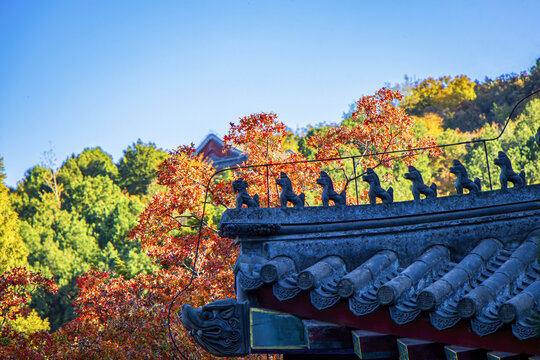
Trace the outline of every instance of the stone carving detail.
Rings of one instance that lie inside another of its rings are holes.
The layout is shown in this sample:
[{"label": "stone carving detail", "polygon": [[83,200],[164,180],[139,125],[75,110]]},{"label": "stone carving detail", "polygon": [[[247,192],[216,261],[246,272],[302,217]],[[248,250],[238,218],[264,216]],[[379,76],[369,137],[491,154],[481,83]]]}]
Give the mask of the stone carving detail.
[{"label": "stone carving detail", "polygon": [[288,287],[282,286],[278,283],[277,283],[273,285],[273,292],[277,299],[281,301],[282,301],[294,298],[300,291],[301,290],[295,287]]},{"label": "stone carving detail", "polygon": [[389,310],[390,310],[390,315],[391,317],[397,324],[402,325],[411,322],[420,314],[421,310],[419,309],[410,309],[400,308],[396,306],[392,306]]},{"label": "stone carving detail", "polygon": [[290,257],[284,256],[278,256],[268,261],[261,267],[260,272],[260,277],[263,282],[268,284],[272,284],[280,280],[292,275],[296,273],[296,269],[294,261]]},{"label": "stone carving detail", "polygon": [[208,304],[199,309],[195,309],[189,305],[184,304],[181,313],[181,321],[190,334],[199,345],[209,352],[217,356],[240,356],[250,353],[247,320],[247,304],[239,304],[233,299],[225,299]]},{"label": "stone carving detail", "polygon": [[380,198],[383,203],[393,203],[393,188],[389,186],[388,190],[385,190],[381,187],[379,178],[372,168],[368,168],[366,174],[362,178],[362,180],[368,183],[370,187],[368,195],[369,195],[370,204],[376,204],[376,198]]},{"label": "stone carving detail", "polygon": [[260,224],[238,224],[230,223],[220,225],[219,236],[224,237],[234,238],[238,236],[263,236],[276,234],[281,228],[279,224],[270,224],[266,223]]},{"label": "stone carving detail", "polygon": [[333,306],[339,301],[341,297],[335,293],[336,294],[329,293],[319,288],[318,288],[310,292],[310,296],[312,304],[319,310],[322,310]]},{"label": "stone carving detail", "polygon": [[481,190],[481,181],[477,176],[473,181],[469,178],[466,170],[459,160],[455,159],[451,168],[450,166],[450,172],[456,175],[457,177],[455,184],[457,194],[462,195],[463,193],[463,188],[468,189],[470,193],[479,193]]},{"label": "stone carving detail", "polygon": [[404,175],[404,178],[412,181],[412,185],[411,189],[413,196],[415,200],[419,200],[421,194],[428,198],[437,198],[437,186],[434,182],[428,187],[424,182],[422,176],[418,170],[414,166],[410,165],[408,168],[409,172]]},{"label": "stone carving detail", "polygon": [[332,200],[336,206],[341,206],[346,205],[346,188],[339,194],[335,191],[333,186],[333,182],[329,175],[325,172],[321,170],[320,176],[316,181],[316,183],[323,187],[322,198],[323,206],[325,207],[329,206],[329,201]]},{"label": "stone carving detail", "polygon": [[517,322],[517,323],[512,325],[512,331],[515,336],[520,339],[523,340],[531,338],[538,337],[538,330],[537,330],[540,325],[540,321],[536,320],[531,321],[528,317],[526,320]]},{"label": "stone carving detail", "polygon": [[248,193],[246,188],[250,186],[246,181],[240,178],[232,182],[233,192],[237,194],[236,199],[236,208],[242,208],[242,204],[246,204],[248,208],[256,208],[260,207],[258,193],[252,198]]},{"label": "stone carving detail", "polygon": [[438,330],[444,330],[452,327],[458,323],[460,319],[460,317],[456,315],[457,316],[445,316],[436,312],[431,312],[430,314],[429,312],[430,318],[430,320],[433,326]]},{"label": "stone carving detail", "polygon": [[344,265],[342,271],[337,271],[331,276],[321,281],[321,285],[314,289],[310,292],[310,296],[312,304],[319,310],[322,310],[331,307],[337,303],[341,298],[338,293],[337,288],[338,280],[344,276],[345,272],[345,268]]},{"label": "stone carving detail", "polygon": [[276,183],[281,189],[280,197],[280,201],[281,207],[287,207],[288,202],[292,203],[294,207],[304,207],[305,201],[305,194],[303,193],[296,195],[293,190],[291,181],[287,175],[283,172],[280,173],[280,178],[276,179]]},{"label": "stone carving detail", "polygon": [[248,291],[257,289],[263,285],[262,279],[260,277],[260,273],[261,267],[265,260],[263,257],[250,254],[251,255],[241,254],[238,258],[233,271],[237,285],[242,289]]},{"label": "stone carving detail", "polygon": [[481,336],[485,336],[491,334],[495,332],[501,327],[503,323],[500,321],[495,321],[491,322],[483,321],[476,319],[471,319],[471,327],[474,332]]},{"label": "stone carving detail", "polygon": [[433,279],[439,276],[439,271],[443,269],[448,263],[449,259],[449,251],[446,247],[439,245],[435,245],[426,250],[418,259],[411,264],[398,275],[387,282],[378,289],[377,294],[378,301],[382,305],[394,305],[398,303],[400,299],[407,298],[409,292],[412,294],[421,289],[421,287],[429,285]]},{"label": "stone carving detail", "polygon": [[242,289],[247,290],[253,290],[257,289],[263,285],[263,283],[260,277],[249,277],[241,271],[239,271],[237,277],[238,284],[239,284]]},{"label": "stone carving detail", "polygon": [[468,318],[480,316],[485,309],[490,310],[488,305],[505,301],[508,293],[511,292],[517,282],[522,280],[526,275],[526,269],[534,263],[539,246],[535,239],[536,235],[533,233],[516,249],[512,253],[509,259],[503,263],[485,280],[478,286],[473,289],[465,296],[460,300],[457,307],[459,316],[463,318]]},{"label": "stone carving detail", "polygon": [[444,302],[448,297],[457,292],[468,282],[474,283],[474,280],[481,275],[482,269],[486,267],[486,262],[494,256],[500,250],[502,245],[498,240],[492,239],[485,239],[478,244],[462,261],[450,270],[440,279],[431,284],[420,293],[417,298],[417,304],[419,308],[425,311],[432,310]]},{"label": "stone carving detail", "polygon": [[277,299],[281,301],[287,300],[293,298],[301,291],[297,284],[297,273],[293,273],[273,284],[273,292]]},{"label": "stone carving detail", "polygon": [[534,310],[535,304],[540,304],[540,279],[536,277],[538,273],[536,268],[535,270],[533,265],[529,271],[533,273],[525,279],[530,278],[531,279],[536,279],[520,293],[502,304],[498,312],[498,318],[505,323],[510,323],[523,318],[526,318],[527,314]]},{"label": "stone carving detail", "polygon": [[506,189],[508,181],[512,182],[515,188],[526,186],[525,174],[524,169],[518,174],[513,171],[510,159],[507,156],[504,152],[500,151],[498,153],[498,157],[494,160],[494,164],[500,167],[501,171],[499,179],[500,179],[502,189]]},{"label": "stone carving detail", "polygon": [[355,297],[353,297],[349,299],[349,307],[351,311],[352,312],[357,316],[362,316],[371,313],[379,307],[379,305],[377,301],[368,301]]}]

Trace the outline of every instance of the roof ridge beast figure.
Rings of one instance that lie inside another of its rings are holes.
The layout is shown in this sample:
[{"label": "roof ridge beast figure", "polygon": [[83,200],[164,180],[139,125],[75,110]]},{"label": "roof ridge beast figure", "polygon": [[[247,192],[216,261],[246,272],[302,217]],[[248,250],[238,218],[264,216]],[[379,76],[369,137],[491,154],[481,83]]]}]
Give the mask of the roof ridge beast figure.
[{"label": "roof ridge beast figure", "polygon": [[252,198],[248,193],[246,188],[250,186],[246,181],[241,178],[239,178],[232,183],[233,191],[235,193],[237,193],[236,202],[236,208],[242,208],[242,204],[246,204],[248,208],[256,207],[255,208],[260,207],[258,193]]},{"label": "roof ridge beast figure", "polygon": [[322,198],[323,206],[325,207],[329,206],[329,201],[332,200],[336,206],[346,205],[346,188],[340,193],[338,194],[334,189],[332,180],[329,176],[325,171],[320,171],[320,177],[316,181],[316,183],[323,187]]},{"label": "roof ridge beast figure", "polygon": [[424,182],[421,173],[413,166],[409,164],[408,169],[409,172],[404,174],[404,178],[412,181],[412,185],[411,189],[413,196],[415,200],[420,200],[420,194],[426,195],[426,198],[437,198],[437,185],[433,182],[429,188]]},{"label": "roof ridge beast figure", "polygon": [[494,164],[500,167],[501,171],[500,176],[501,188],[506,190],[508,181],[512,182],[515,188],[521,187],[526,185],[525,174],[524,170],[521,171],[519,175],[513,171],[510,159],[508,157],[503,151],[498,151],[498,157],[494,160]]},{"label": "roof ridge beast figure", "polygon": [[477,176],[473,181],[469,178],[466,170],[463,164],[458,160],[454,158],[452,167],[450,167],[450,172],[456,175],[457,177],[455,184],[456,190],[459,195],[463,194],[463,189],[465,188],[469,190],[469,193],[479,193],[481,190],[481,181]]},{"label": "roof ridge beast figure", "polygon": [[368,196],[369,195],[370,204],[376,204],[376,198],[380,198],[383,203],[393,203],[393,188],[389,186],[388,190],[385,190],[381,187],[379,178],[372,168],[368,168],[365,175],[361,179],[366,182],[370,185]]},{"label": "roof ridge beast figure", "polygon": [[305,203],[305,194],[303,193],[296,195],[293,190],[291,181],[287,174],[283,172],[280,173],[280,178],[276,179],[276,183],[281,189],[280,197],[280,201],[281,207],[287,207],[288,202],[292,203],[294,207],[304,207]]}]

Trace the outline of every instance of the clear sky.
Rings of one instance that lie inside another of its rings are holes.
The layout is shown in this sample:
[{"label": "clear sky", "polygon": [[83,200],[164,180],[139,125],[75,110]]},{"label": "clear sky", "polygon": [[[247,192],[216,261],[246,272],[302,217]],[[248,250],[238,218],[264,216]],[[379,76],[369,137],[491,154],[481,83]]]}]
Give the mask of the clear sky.
[{"label": "clear sky", "polygon": [[261,0],[239,1],[138,1],[102,0],[34,1],[0,0],[0,157],[4,158],[8,185],[13,186],[22,179],[26,170],[40,162],[43,153],[52,147],[60,164],[73,153],[77,154],[87,147],[100,146],[117,161],[126,147],[139,139],[155,142],[158,147],[169,149],[192,142],[196,145],[211,131],[224,136],[230,122],[255,112],[276,112],[284,123],[294,130],[310,124],[337,122],[353,102],[363,95],[371,94],[386,84],[402,83],[405,74],[417,79],[464,74],[479,80],[529,69],[540,55],[540,0],[396,1],[297,1]]}]

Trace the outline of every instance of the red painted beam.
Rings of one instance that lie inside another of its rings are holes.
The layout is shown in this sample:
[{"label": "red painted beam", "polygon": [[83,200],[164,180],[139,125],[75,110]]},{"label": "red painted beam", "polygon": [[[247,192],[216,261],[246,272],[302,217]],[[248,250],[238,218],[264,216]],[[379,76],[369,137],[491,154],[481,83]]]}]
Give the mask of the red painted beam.
[{"label": "red painted beam", "polygon": [[301,293],[292,299],[280,302],[273,294],[271,286],[265,285],[258,290],[258,298],[262,307],[289,313],[306,318],[324,321],[347,326],[354,328],[410,338],[414,338],[467,347],[481,348],[499,351],[540,355],[540,339],[519,340],[512,334],[508,325],[491,335],[481,337],[472,331],[468,321],[462,321],[449,329],[441,331],[434,328],[431,324],[428,316],[424,314],[409,324],[398,325],[391,319],[387,309],[379,309],[368,315],[357,317],[350,311],[347,302],[341,302],[330,308],[323,310],[318,310],[311,304],[309,294],[305,292]]}]

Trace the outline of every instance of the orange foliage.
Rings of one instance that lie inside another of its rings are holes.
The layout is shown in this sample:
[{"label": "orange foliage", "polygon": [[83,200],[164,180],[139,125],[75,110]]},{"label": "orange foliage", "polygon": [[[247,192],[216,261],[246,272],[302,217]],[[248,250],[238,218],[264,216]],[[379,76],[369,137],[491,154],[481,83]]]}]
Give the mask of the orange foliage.
[{"label": "orange foliage", "polygon": [[[31,299],[31,292],[38,288],[38,287],[51,292],[56,293],[58,289],[53,280],[49,278],[44,277],[38,273],[34,273],[20,267],[10,269],[0,276],[0,342],[3,344],[0,347],[0,357],[4,359],[11,358],[17,359],[32,358],[26,355],[30,353],[30,349],[25,346],[26,338],[24,334],[17,331],[10,327],[9,322],[17,318],[28,316],[31,310],[28,306]],[[34,337],[39,337],[47,340],[47,335],[44,331],[34,335]]]},{"label": "orange foliage", "polygon": [[[272,113],[260,113],[241,118],[238,125],[232,123],[228,134],[224,136],[225,150],[235,147],[240,149],[249,155],[242,167],[255,166],[251,168],[239,168],[236,172],[236,177],[241,177],[248,182],[250,194],[259,194],[261,206],[279,206],[279,191],[275,183],[275,179],[279,178],[281,172],[287,173],[293,185],[293,190],[298,193],[316,189],[315,181],[319,174],[322,163],[306,163],[307,159],[299,154],[285,150],[287,132],[283,123],[277,120],[277,115]],[[229,207],[234,203],[234,195],[231,191],[233,178],[217,186],[221,190],[226,189],[227,195],[223,191],[219,193],[228,200],[223,202]],[[281,164],[270,166],[259,166],[263,164]],[[305,162],[298,164],[291,164],[295,162]]]},{"label": "orange foliage", "polygon": [[[435,146],[435,140],[430,137],[415,139],[412,129],[415,120],[406,114],[404,110],[394,105],[394,101],[402,100],[402,94],[382,87],[374,96],[366,96],[359,99],[352,117],[355,121],[353,126],[343,126],[331,128],[327,134],[314,136],[309,140],[308,145],[316,150],[316,158],[324,158],[346,156],[354,149],[359,151],[357,164],[362,164],[364,168],[377,166],[381,164],[392,168],[396,159],[402,159],[408,164],[414,163],[416,152],[393,153],[399,150]],[[437,147],[429,150],[430,155],[437,156],[440,151]]]},{"label": "orange foliage", "polygon": [[[16,358],[129,359],[171,359],[177,354],[169,338],[168,313],[171,302],[175,299],[170,330],[183,354],[190,359],[211,359],[215,358],[193,343],[179,322],[179,306],[185,303],[198,307],[221,298],[235,297],[232,272],[237,256],[237,249],[232,239],[218,237],[216,229],[204,212],[210,206],[214,214],[234,204],[235,196],[232,192],[232,181],[239,176],[248,182],[250,194],[259,193],[261,206],[279,206],[278,191],[274,182],[281,171],[288,174],[297,193],[318,188],[315,181],[326,162],[307,162],[303,155],[284,151],[286,133],[284,124],[272,113],[260,113],[241,118],[238,124],[232,124],[229,133],[224,137],[225,151],[234,146],[248,154],[248,160],[234,171],[233,176],[222,174],[215,176],[212,167],[197,154],[193,145],[180,147],[160,165],[157,182],[167,190],[156,195],[140,216],[139,222],[129,235],[133,240],[141,242],[143,249],[159,264],[159,269],[152,274],[126,279],[119,275],[93,271],[78,279],[79,295],[74,305],[78,314],[76,319],[53,334],[38,333],[25,337],[17,333],[17,342],[26,353],[16,353]],[[431,138],[416,140],[410,130],[414,121],[392,103],[401,96],[391,90],[383,89],[374,96],[368,96],[358,100],[354,126],[334,127],[325,137],[315,136],[309,143],[316,151],[317,158],[336,157],[355,148],[365,155],[371,152],[382,152],[378,155],[358,159],[366,167],[381,164],[391,166],[403,154],[388,154],[389,151],[418,146],[435,145]],[[203,225],[199,236],[197,227],[202,221]],[[281,164],[272,167],[265,164]],[[248,358],[259,358],[258,354]]]}]

